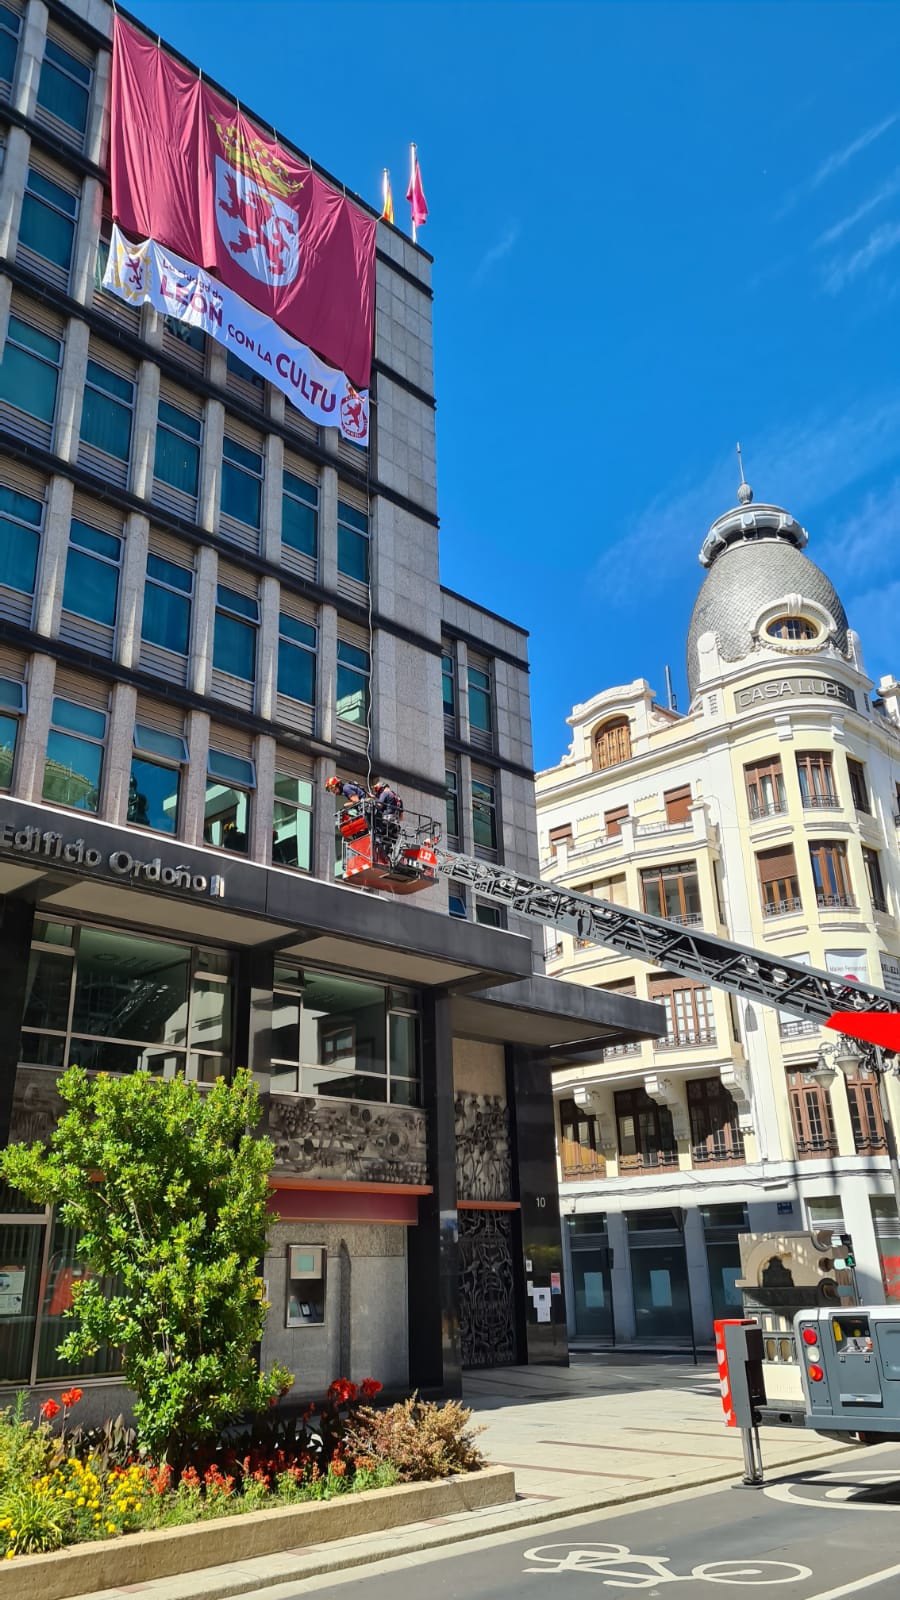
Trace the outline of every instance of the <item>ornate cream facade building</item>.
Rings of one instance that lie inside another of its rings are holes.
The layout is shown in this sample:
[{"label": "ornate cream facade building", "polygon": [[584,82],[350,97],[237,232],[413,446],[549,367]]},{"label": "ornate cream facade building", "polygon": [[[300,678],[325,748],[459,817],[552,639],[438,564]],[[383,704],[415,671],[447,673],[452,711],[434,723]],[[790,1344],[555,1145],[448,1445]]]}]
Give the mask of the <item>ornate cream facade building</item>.
[{"label": "ornate cream facade building", "polygon": [[[827,969],[900,991],[900,682],[883,678],[876,692],[865,672],[861,644],[828,577],[804,554],[808,536],[790,514],[773,505],[756,505],[742,482],[738,505],[712,524],[699,557],[706,570],[687,635],[690,708],[684,716],[658,703],[646,679],[604,690],[572,710],[572,745],[558,766],[537,775],[542,877]],[[808,1023],[579,941],[554,935],[547,954],[551,975],[656,1001],[666,1006],[667,1034],[654,1042],[626,1044],[556,1074],[555,1095],[570,1334],[577,1342],[681,1341],[710,1338],[712,1320],[739,1307],[737,1232],[841,1222],[854,1238],[863,1298],[900,1295],[900,1239],[876,1084],[858,1073],[847,1080],[819,1051],[837,1038]],[[900,1103],[890,1083],[896,1127]]]}]

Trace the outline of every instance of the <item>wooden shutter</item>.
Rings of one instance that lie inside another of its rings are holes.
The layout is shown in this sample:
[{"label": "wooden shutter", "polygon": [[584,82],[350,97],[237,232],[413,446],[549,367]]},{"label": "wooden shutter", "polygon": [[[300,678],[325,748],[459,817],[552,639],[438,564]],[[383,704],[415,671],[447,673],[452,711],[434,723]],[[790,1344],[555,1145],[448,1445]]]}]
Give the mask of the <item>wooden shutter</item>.
[{"label": "wooden shutter", "polygon": [[793,846],[788,846],[757,853],[757,861],[760,882],[764,884],[787,878],[795,878],[797,869]]},{"label": "wooden shutter", "polygon": [[691,788],[689,784],[665,792],[663,797],[667,823],[672,824],[690,821]]},{"label": "wooden shutter", "polygon": [[629,816],[628,806],[614,809],[604,814],[604,824],[607,838],[621,836],[621,822]]},{"label": "wooden shutter", "polygon": [[0,643],[0,675],[11,680],[24,683],[28,658],[24,653]]}]

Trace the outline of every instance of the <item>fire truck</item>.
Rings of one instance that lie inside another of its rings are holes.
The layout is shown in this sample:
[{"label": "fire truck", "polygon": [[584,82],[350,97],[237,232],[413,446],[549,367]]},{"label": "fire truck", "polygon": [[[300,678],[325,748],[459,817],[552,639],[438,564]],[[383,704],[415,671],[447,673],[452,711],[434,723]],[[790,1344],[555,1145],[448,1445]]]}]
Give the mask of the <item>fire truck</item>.
[{"label": "fire truck", "polygon": [[[778,1009],[824,1026],[837,1012],[900,1013],[900,997],[867,983],[842,977],[643,912],[605,902],[442,847],[440,826],[427,816],[405,816],[386,824],[368,799],[338,815],[336,825],[341,836],[344,876],[348,884],[398,895],[420,892],[444,878],[470,887],[474,893],[520,917]],[[741,1240],[745,1329],[751,1324],[760,1368],[755,1393],[751,1381],[747,1403],[754,1424],[799,1425],[865,1443],[900,1435],[900,1307],[859,1307],[850,1237],[814,1234],[744,1235]]]}]

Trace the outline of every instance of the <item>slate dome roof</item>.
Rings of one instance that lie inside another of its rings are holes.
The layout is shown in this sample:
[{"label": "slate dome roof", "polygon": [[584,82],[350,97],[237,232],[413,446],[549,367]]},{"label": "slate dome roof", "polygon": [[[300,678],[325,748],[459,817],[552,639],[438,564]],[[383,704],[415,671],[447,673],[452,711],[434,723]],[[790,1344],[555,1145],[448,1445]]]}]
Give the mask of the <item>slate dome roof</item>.
[{"label": "slate dome roof", "polygon": [[699,559],[709,569],[694,603],[687,640],[687,668],[690,698],[694,697],[699,676],[698,641],[707,631],[716,634],[720,654],[725,661],[737,661],[752,653],[753,633],[760,613],[786,595],[797,595],[828,610],[836,625],[835,645],[844,653],[847,648],[847,619],[842,602],[828,576],[802,552],[807,537],[803,529],[782,508],[762,505],[750,508],[747,501],[718,519],[710,528]]}]

